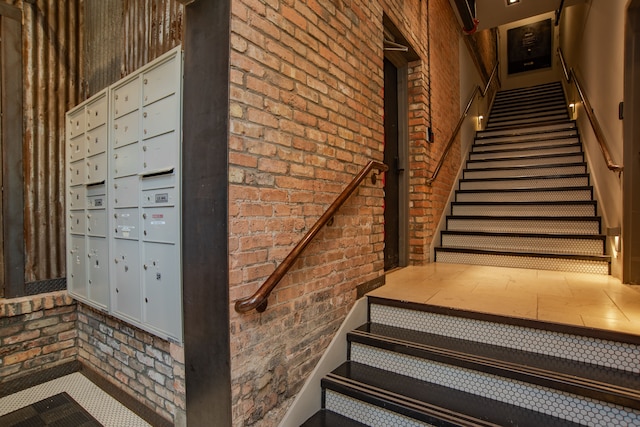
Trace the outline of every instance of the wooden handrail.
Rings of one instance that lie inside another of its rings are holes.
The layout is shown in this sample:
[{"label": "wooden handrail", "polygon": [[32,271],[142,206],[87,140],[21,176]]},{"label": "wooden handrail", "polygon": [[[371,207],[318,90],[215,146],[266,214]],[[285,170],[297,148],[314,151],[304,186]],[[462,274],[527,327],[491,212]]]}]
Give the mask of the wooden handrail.
[{"label": "wooden handrail", "polygon": [[489,79],[484,89],[482,89],[478,84],[473,90],[465,109],[458,122],[439,161],[434,170],[431,177],[427,179],[427,183],[430,187],[436,178],[447,156],[448,155],[458,133],[459,132],[478,93],[479,93],[483,99],[485,97],[494,78],[498,70],[499,62],[496,62]]},{"label": "wooden handrail", "polygon": [[302,239],[291,251],[257,291],[251,296],[239,299],[235,303],[235,310],[240,313],[245,313],[254,309],[261,313],[266,310],[269,296],[275,287],[281,280],[304,250],[317,234],[324,225],[326,225],[371,171],[375,169],[379,171],[388,171],[388,166],[381,162],[375,161],[369,161],[368,163],[352,181],[348,185],[324,213],[309,230]]},{"label": "wooden handrail", "polygon": [[584,90],[573,68],[568,68],[563,54],[561,49],[559,47],[557,50],[562,66],[565,79],[569,83],[573,82],[576,88],[583,105],[588,118],[599,145],[608,169],[615,172],[621,173],[624,169],[623,166],[614,163],[611,157],[606,139]]}]

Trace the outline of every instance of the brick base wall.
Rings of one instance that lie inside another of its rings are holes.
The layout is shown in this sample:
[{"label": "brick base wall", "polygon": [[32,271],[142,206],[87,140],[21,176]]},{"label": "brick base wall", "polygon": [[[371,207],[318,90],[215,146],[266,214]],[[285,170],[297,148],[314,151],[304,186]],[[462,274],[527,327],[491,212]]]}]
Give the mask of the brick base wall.
[{"label": "brick base wall", "polygon": [[76,341],[77,335],[75,324],[77,318],[75,301],[67,295],[66,290],[52,293],[6,300],[0,300],[0,384],[25,378],[41,371],[75,361],[77,353]]},{"label": "brick base wall", "polygon": [[122,391],[145,405],[167,420],[177,425],[185,425],[185,383],[184,350],[181,346],[161,339],[112,317],[79,303],[78,308],[78,358],[81,363],[91,366],[96,372]]}]

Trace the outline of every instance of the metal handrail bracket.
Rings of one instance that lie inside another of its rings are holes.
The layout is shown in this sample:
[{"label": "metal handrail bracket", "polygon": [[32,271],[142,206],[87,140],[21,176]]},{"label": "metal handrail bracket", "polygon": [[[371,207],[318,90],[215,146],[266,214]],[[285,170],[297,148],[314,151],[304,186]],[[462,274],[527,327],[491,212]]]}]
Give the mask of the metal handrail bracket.
[{"label": "metal handrail bracket", "polygon": [[240,313],[245,313],[255,309],[259,312],[263,312],[267,309],[268,298],[273,290],[293,265],[300,255],[321,229],[325,225],[331,220],[338,210],[358,187],[366,177],[373,170],[377,170],[383,172],[388,170],[388,166],[381,162],[375,161],[369,161],[365,167],[354,178],[323,214],[309,230],[298,244],[297,244],[257,291],[251,296],[239,299],[235,303],[235,310]]},{"label": "metal handrail bracket", "polygon": [[586,94],[573,68],[569,68],[567,65],[563,54],[561,48],[558,48],[557,50],[563,70],[563,73],[567,83],[573,82],[584,107],[586,113],[599,145],[608,169],[621,174],[624,169],[623,166],[613,162],[606,139],[593,110]]}]

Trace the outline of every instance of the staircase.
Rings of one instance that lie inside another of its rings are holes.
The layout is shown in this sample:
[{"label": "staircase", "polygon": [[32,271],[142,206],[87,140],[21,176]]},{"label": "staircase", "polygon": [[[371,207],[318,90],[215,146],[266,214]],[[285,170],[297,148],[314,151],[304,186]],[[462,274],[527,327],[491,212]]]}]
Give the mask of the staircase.
[{"label": "staircase", "polygon": [[[302,424],[306,427],[337,426],[572,426],[640,426],[640,336],[582,327],[488,314],[368,296],[368,322],[348,333],[346,361],[322,378],[322,409]],[[604,255],[605,242],[576,125],[568,117],[560,83],[498,93],[486,130],[478,133],[457,190],[436,255],[436,262],[472,264],[609,274],[610,258]]]},{"label": "staircase", "polygon": [[477,134],[451,207],[451,214],[446,217],[446,229],[441,232],[441,245],[435,248],[435,262],[441,262],[604,274],[610,274],[610,257],[605,255],[606,236],[602,234],[600,219],[575,122],[569,119],[561,83],[555,83],[528,88],[498,92],[486,129]]},{"label": "staircase", "polygon": [[640,337],[612,332],[476,313],[373,297],[369,297],[369,321],[348,334],[348,360],[322,379],[322,409],[304,423],[305,427],[334,426],[494,426],[498,425],[539,426],[640,426]]}]

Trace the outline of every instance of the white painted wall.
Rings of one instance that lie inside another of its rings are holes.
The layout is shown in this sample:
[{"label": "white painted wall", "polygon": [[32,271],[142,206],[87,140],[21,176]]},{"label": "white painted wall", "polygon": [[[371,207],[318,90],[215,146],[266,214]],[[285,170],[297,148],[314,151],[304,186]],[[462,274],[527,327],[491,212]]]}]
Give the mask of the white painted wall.
[{"label": "white painted wall", "polygon": [[[605,136],[613,161],[622,165],[623,159],[623,123],[618,117],[618,105],[623,99],[624,55],[624,23],[627,0],[593,0],[587,3],[569,7],[564,10],[560,26],[559,42],[569,65],[574,69],[581,82]],[[619,227],[622,223],[622,181],[618,174],[608,170],[582,104],[578,104],[577,113],[577,121],[587,156],[603,222],[603,233],[610,227]],[[617,277],[621,277],[621,258],[613,249],[613,243],[609,241],[608,253],[612,255],[612,274]],[[572,89],[569,93],[570,100],[580,100]]]}]

